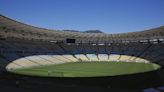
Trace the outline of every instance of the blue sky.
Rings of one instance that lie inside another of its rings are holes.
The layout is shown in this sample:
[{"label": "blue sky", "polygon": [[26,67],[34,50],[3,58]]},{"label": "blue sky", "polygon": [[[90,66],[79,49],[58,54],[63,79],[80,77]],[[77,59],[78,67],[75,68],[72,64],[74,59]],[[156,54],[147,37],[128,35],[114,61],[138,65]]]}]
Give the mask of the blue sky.
[{"label": "blue sky", "polygon": [[152,28],[157,27],[164,25],[164,0],[0,0],[0,14],[4,15],[21,22],[35,26],[40,27],[51,29],[60,29],[58,30],[66,29],[83,31],[88,30],[95,30],[97,29],[102,31],[106,33],[119,33],[126,32],[139,31]]}]

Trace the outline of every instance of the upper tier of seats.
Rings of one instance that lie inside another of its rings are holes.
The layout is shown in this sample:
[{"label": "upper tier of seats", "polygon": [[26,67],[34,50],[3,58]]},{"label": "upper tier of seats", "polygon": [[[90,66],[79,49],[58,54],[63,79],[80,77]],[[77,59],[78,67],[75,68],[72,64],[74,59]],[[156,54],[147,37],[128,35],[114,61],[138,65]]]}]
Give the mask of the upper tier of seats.
[{"label": "upper tier of seats", "polygon": [[119,43],[125,42],[139,42],[158,41],[164,41],[164,26],[148,30],[136,32],[122,33],[118,34],[114,34],[96,33],[90,33],[74,32],[58,30],[53,30],[42,28],[40,28],[29,25],[13,20],[2,15],[0,15],[0,39],[20,39],[33,40],[42,41],[61,42],[66,42],[64,41],[68,38],[71,38],[76,39],[76,43]]}]

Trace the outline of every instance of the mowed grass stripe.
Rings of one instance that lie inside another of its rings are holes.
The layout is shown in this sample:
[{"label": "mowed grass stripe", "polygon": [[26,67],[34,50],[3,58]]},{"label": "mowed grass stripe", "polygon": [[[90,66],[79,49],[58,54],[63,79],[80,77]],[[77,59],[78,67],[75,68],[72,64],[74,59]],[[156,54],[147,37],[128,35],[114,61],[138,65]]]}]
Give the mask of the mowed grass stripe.
[{"label": "mowed grass stripe", "polygon": [[96,71],[98,70],[93,71],[89,71],[85,70],[84,72],[84,69],[71,69],[73,68],[67,69],[69,68],[65,69],[64,67],[59,69],[58,68],[56,69],[55,67],[55,70],[45,69],[43,68],[42,70],[41,68],[37,69],[38,68],[34,69],[36,68],[32,69],[26,69],[20,70],[18,71],[24,74],[29,73],[31,75],[36,74],[47,75],[49,70],[50,74],[53,74],[55,72],[61,72],[65,75],[71,75],[69,74],[73,75],[77,75],[76,76],[78,75],[79,77],[82,76],[87,76],[88,74],[88,76],[92,74],[90,73],[94,73],[91,75],[97,75],[98,74],[102,76],[103,74],[105,76],[108,72],[103,71],[99,72]]},{"label": "mowed grass stripe", "polygon": [[68,63],[52,65],[48,66],[36,67],[24,69],[19,69],[11,71],[12,72],[20,74],[30,75],[37,76],[54,77],[90,77],[107,76],[114,76],[118,75],[131,74],[145,72],[155,70],[159,68],[160,68],[160,66],[156,64],[150,63],[145,63],[127,62],[74,62],[72,63]]}]

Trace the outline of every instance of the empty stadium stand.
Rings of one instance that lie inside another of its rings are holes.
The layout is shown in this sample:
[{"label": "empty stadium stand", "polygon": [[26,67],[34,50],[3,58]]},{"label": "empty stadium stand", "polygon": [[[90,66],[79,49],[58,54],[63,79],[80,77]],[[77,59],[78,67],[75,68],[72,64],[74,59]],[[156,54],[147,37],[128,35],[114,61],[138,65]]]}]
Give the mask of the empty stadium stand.
[{"label": "empty stadium stand", "polygon": [[[116,34],[94,33],[88,33],[76,32],[57,30],[51,30],[43,28],[40,28],[25,24],[11,19],[0,14],[0,74],[5,72],[6,74],[6,69],[14,69],[28,67],[55,64],[71,62],[97,61],[106,61],[111,62],[109,61],[126,62],[142,62],[147,63],[151,62],[156,63],[161,65],[163,70],[164,62],[164,26],[147,30],[137,32],[133,32]],[[158,89],[148,88],[141,91],[151,92],[147,90],[157,90],[153,92],[159,92],[163,91],[163,87],[159,87]],[[75,43],[67,43],[65,39],[76,39]],[[11,80],[15,80],[12,77]],[[164,80],[161,80],[162,83]],[[2,77],[5,78],[9,77]]]}]

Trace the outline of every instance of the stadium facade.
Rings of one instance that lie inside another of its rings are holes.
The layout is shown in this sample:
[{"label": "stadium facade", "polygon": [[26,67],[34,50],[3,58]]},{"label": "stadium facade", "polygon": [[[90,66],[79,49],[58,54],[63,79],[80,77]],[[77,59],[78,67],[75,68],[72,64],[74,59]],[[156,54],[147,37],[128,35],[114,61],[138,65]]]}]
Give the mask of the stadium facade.
[{"label": "stadium facade", "polygon": [[[6,17],[0,14],[0,68],[1,72],[6,72],[6,69],[9,69],[17,67],[23,67],[28,66],[28,64],[34,65],[51,64],[50,62],[44,63],[48,59],[48,55],[53,55],[56,60],[61,61],[83,61],[87,60],[94,61],[112,60],[119,61],[125,61],[130,62],[128,61],[143,62],[150,62],[158,64],[163,68],[164,64],[164,26],[147,30],[137,32],[121,33],[117,34],[95,33],[91,32],[91,33],[65,31],[59,30],[53,30],[42,28],[36,27],[19,22]],[[12,62],[15,61],[13,64],[8,67],[5,66]],[[35,64],[27,63],[32,60]],[[21,63],[23,61],[26,63]]]}]

